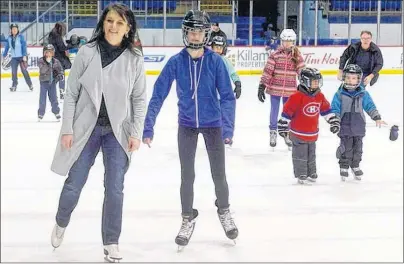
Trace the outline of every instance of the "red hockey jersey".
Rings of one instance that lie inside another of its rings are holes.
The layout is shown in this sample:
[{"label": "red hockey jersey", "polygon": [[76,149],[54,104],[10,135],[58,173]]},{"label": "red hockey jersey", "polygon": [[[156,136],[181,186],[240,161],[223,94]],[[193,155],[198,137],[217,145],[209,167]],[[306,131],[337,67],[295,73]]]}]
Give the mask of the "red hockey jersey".
[{"label": "red hockey jersey", "polygon": [[319,115],[324,116],[331,113],[331,109],[330,104],[320,90],[311,95],[301,87],[298,87],[298,91],[291,95],[283,107],[282,117],[290,120],[290,133],[298,138],[312,143],[318,139],[319,125]]}]

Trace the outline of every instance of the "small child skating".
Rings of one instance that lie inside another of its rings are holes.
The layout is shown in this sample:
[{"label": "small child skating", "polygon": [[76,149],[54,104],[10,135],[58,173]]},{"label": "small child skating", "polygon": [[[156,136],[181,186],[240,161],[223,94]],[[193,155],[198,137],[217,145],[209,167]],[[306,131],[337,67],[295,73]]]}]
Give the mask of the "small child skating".
[{"label": "small child skating", "polygon": [[220,55],[225,63],[227,69],[229,74],[230,79],[231,79],[235,86],[235,87],[234,91],[236,99],[239,99],[241,94],[241,82],[239,77],[233,66],[227,57],[225,56],[227,51],[227,45],[226,40],[224,37],[220,36],[215,36],[212,40],[212,50],[216,53]]},{"label": "small child skating", "polygon": [[38,114],[38,121],[42,120],[46,110],[46,96],[48,95],[51,104],[52,110],[59,122],[60,118],[60,110],[57,95],[56,83],[64,78],[62,66],[59,60],[54,57],[54,47],[51,43],[43,47],[43,57],[39,59],[38,63],[39,69],[40,91],[39,105]]},{"label": "small child skating", "polygon": [[340,175],[343,182],[349,176],[348,172],[350,167],[356,180],[360,180],[363,173],[359,166],[362,158],[363,137],[366,135],[366,123],[364,110],[376,123],[380,128],[382,124],[386,124],[382,119],[369,93],[361,82],[363,73],[361,68],[355,64],[349,64],[343,71],[343,83],[333,97],[332,106],[332,113],[336,114],[341,120],[341,129],[338,134],[341,140],[340,145],[337,150],[337,158],[339,159],[340,171]]},{"label": "small child skating", "polygon": [[294,174],[300,184],[304,184],[308,181],[315,182],[318,177],[316,167],[316,143],[318,136],[319,115],[321,114],[331,126],[330,131],[335,134],[340,130],[340,123],[339,119],[335,114],[331,113],[331,108],[329,103],[321,91],[323,81],[321,73],[316,68],[304,68],[300,73],[299,80],[300,82],[295,93],[291,95],[289,99],[285,104],[281,115],[282,117],[278,122],[278,132],[280,136],[285,138],[289,135],[292,142],[292,154]]}]

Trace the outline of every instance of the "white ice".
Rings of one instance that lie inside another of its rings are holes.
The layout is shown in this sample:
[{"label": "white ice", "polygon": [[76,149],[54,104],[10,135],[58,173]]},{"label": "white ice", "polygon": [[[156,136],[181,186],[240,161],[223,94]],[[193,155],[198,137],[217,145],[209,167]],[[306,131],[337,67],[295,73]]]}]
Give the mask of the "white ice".
[{"label": "white ice", "polygon": [[[403,145],[401,129],[399,139],[393,142],[388,139],[390,126],[396,124],[403,128],[403,75],[389,76],[381,76],[376,86],[368,88],[384,119],[389,123],[389,127],[379,129],[368,118],[367,135],[364,140],[364,153],[361,165],[365,175],[360,183],[351,179],[343,184],[340,180],[338,163],[335,154],[339,141],[324,120],[320,120],[320,135],[317,145],[318,182],[312,186],[298,186],[293,176],[291,154],[281,140],[274,152],[268,146],[269,99],[264,105],[256,97],[259,78],[252,76],[242,77],[243,93],[237,104],[236,126],[233,149],[227,151],[227,178],[230,188],[230,202],[240,233],[236,246],[226,238],[216,215],[214,189],[202,136],[197,151],[194,207],[198,209],[200,214],[191,242],[182,253],[178,253],[174,239],[180,227],[180,170],[177,149],[177,113],[175,85],[167,99],[157,120],[155,138],[151,150],[144,145],[134,156],[133,162],[126,176],[123,221],[120,248],[125,262],[151,262],[232,261],[361,261],[390,262],[403,260]],[[67,229],[62,246],[53,252],[50,240],[60,193],[65,178],[52,173],[50,167],[61,123],[56,123],[49,104],[44,122],[37,123],[37,112],[39,96],[39,82],[35,79],[35,92],[29,92],[24,80],[20,78],[17,93],[9,92],[11,79],[2,79],[1,84],[1,241],[2,261],[31,262],[91,262],[103,261],[101,234],[101,213],[103,197],[103,174],[102,153],[98,157]],[[326,76],[323,90],[330,101],[338,85],[334,76]],[[155,77],[148,77],[148,96],[151,96]]]}]

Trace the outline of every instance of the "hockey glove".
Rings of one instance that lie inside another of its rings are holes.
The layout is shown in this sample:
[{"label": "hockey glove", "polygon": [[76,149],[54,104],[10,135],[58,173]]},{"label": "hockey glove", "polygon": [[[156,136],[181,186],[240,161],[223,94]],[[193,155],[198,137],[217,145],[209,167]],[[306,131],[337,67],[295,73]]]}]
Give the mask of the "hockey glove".
[{"label": "hockey glove", "polygon": [[260,84],[258,90],[258,97],[259,101],[264,102],[266,98],[265,95],[265,88],[266,88],[264,84]]},{"label": "hockey glove", "polygon": [[236,99],[240,99],[239,98],[241,95],[241,83],[240,81],[236,81],[235,83],[235,87],[234,91],[236,98]]},{"label": "hockey glove", "polygon": [[281,118],[278,122],[278,132],[280,136],[284,138],[287,137],[287,136],[289,132],[289,124],[290,120],[283,118]]},{"label": "hockey glove", "polygon": [[334,115],[330,117],[329,118],[327,121],[330,125],[330,131],[335,134],[339,132],[340,130],[340,118],[338,116]]}]

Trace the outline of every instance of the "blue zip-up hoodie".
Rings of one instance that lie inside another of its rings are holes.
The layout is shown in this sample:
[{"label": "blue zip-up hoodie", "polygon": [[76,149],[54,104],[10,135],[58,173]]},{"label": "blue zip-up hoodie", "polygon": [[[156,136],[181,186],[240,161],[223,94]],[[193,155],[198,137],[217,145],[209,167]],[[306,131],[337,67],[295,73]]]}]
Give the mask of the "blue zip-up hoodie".
[{"label": "blue zip-up hoodie", "polygon": [[[211,51],[210,49],[204,48],[204,55],[197,59],[192,59],[185,47],[183,50],[169,59],[155,83],[153,93],[149,103],[144,126],[143,138],[153,138],[154,134],[153,128],[158,114],[164,101],[168,95],[173,81],[176,80],[176,88],[178,100],[179,114],[179,125],[194,128],[200,128],[223,127],[223,139],[227,138],[232,139],[234,130],[235,112],[235,100],[228,72],[221,56]],[[217,92],[221,96],[218,100]]]},{"label": "blue zip-up hoodie", "polygon": [[15,48],[12,47],[12,42],[13,36],[11,35],[8,37],[6,42],[4,51],[2,55],[4,57],[6,56],[10,48],[11,50],[11,54],[12,58],[19,58],[25,56],[27,56],[27,45],[25,40],[23,36],[19,34],[17,34],[15,38]]},{"label": "blue zip-up hoodie", "polygon": [[349,91],[343,88],[343,85],[340,86],[338,90],[335,94],[333,98],[331,106],[332,110],[331,111],[341,118],[341,126],[339,136],[365,136],[366,130],[366,121],[364,111],[375,121],[381,119],[380,115],[368,91],[367,92],[362,84],[357,89],[353,91]]}]

